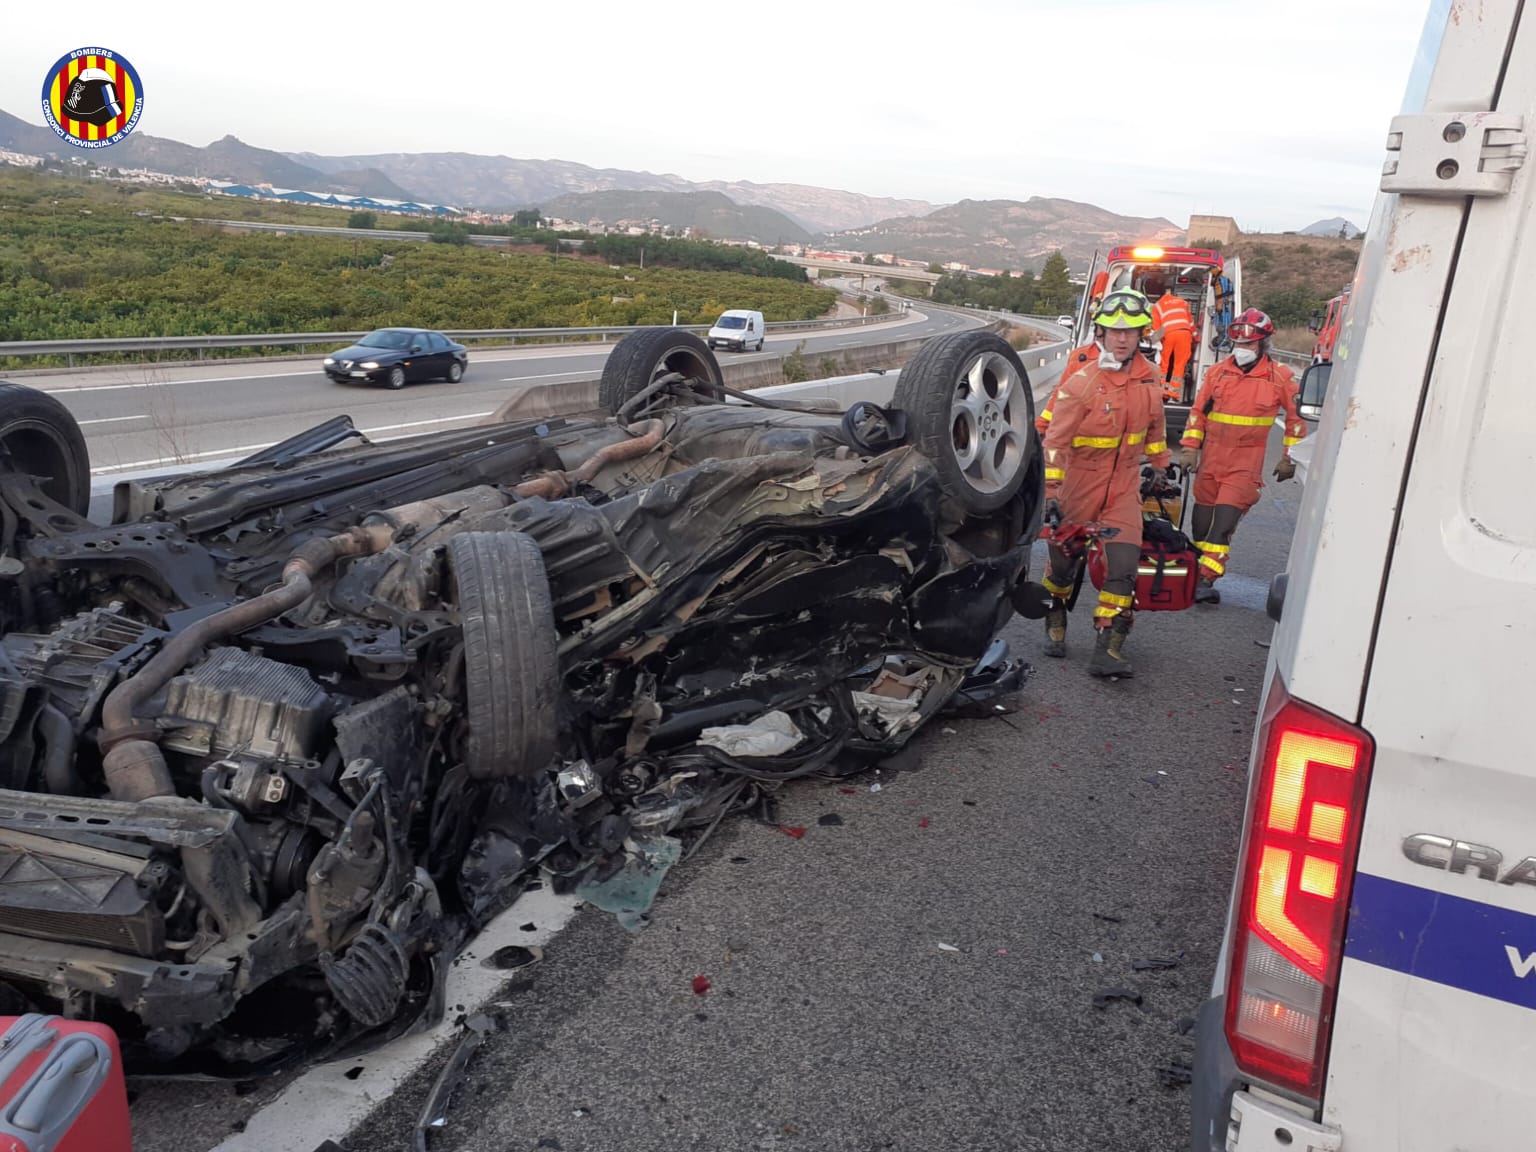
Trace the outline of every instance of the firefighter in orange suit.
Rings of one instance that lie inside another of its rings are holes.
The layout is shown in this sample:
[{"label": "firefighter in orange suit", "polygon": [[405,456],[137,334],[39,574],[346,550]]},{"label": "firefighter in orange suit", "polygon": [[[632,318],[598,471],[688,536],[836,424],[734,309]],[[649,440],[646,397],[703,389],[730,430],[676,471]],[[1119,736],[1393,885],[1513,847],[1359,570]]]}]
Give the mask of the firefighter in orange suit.
[{"label": "firefighter in orange suit", "polygon": [[1233,535],[1241,518],[1258,500],[1263,487],[1262,474],[1269,435],[1278,415],[1284,417],[1283,454],[1272,474],[1279,481],[1289,480],[1296,473],[1289,449],[1305,437],[1307,429],[1296,410],[1297,385],[1293,374],[1268,356],[1275,326],[1266,313],[1250,308],[1236,318],[1226,332],[1234,347],[1233,354],[1210,368],[1201,384],[1181,440],[1183,466],[1195,473],[1191,527],[1201,556],[1196,602],[1218,604],[1221,596],[1214,583],[1225,573]]},{"label": "firefighter in orange suit", "polygon": [[1169,289],[1165,289],[1152,308],[1152,339],[1162,343],[1163,393],[1165,400],[1177,403],[1182,397],[1185,375],[1192,352],[1194,332],[1193,317],[1188,303]]},{"label": "firefighter in orange suit", "polygon": [[[1130,676],[1133,671],[1122,650],[1131,628],[1142,528],[1140,485],[1143,455],[1157,468],[1169,464],[1164,415],[1154,367],[1137,351],[1141,331],[1151,324],[1151,306],[1142,292],[1124,289],[1108,293],[1093,318],[1103,331],[1100,357],[1075,369],[1057,388],[1053,401],[1054,412],[1045,441],[1045,522],[1100,525],[1118,532],[1104,543],[1107,574],[1094,611],[1095,649],[1088,671],[1094,676]],[[1055,546],[1050,547],[1050,570],[1042,581],[1053,597],[1046,618],[1046,655],[1064,657],[1068,602],[1082,557],[1074,559]]]}]

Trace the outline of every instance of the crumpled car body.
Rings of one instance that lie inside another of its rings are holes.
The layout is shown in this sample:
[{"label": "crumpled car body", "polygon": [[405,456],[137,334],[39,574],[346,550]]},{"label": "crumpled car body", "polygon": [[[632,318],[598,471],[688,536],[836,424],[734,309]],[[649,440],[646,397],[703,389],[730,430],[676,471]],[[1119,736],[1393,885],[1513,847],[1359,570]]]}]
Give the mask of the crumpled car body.
[{"label": "crumpled car body", "polygon": [[446,968],[467,938],[541,873],[568,888],[594,890],[661,838],[754,806],[785,779],[850,772],[897,750],[971,680],[1017,687],[1019,670],[1000,678],[995,639],[1023,588],[1040,495],[1032,477],[999,506],[978,514],[954,498],[933,460],[897,434],[875,445],[840,412],[789,411],[715,402],[651,405],[634,417],[507,423],[349,447],[350,422],[340,418],[225,470],[119,485],[111,525],[89,523],[40,476],[0,469],[0,1009],[52,1009],[113,1024],[138,1067],[241,1076],[387,1039],[441,1017]]}]

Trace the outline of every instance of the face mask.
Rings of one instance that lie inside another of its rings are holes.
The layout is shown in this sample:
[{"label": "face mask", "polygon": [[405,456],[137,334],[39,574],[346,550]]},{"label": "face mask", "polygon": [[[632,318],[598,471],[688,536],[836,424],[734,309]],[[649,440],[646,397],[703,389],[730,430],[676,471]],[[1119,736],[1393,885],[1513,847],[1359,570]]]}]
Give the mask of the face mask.
[{"label": "face mask", "polygon": [[1106,348],[1100,344],[1100,354],[1098,362],[1099,367],[1109,370],[1114,370],[1118,369],[1122,366],[1122,362],[1117,358]]},{"label": "face mask", "polygon": [[1244,347],[1236,347],[1233,354],[1234,361],[1241,367],[1247,367],[1255,363],[1259,357],[1258,351],[1252,348]]}]

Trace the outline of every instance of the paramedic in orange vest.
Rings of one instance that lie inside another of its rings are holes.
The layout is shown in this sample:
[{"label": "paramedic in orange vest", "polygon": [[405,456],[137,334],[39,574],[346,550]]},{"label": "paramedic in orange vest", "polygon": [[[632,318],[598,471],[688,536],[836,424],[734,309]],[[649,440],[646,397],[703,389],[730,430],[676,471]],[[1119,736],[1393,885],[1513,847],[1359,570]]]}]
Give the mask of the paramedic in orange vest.
[{"label": "paramedic in orange vest", "polygon": [[1258,500],[1263,486],[1262,474],[1269,435],[1278,415],[1284,415],[1283,453],[1272,474],[1279,481],[1289,480],[1296,473],[1289,449],[1305,437],[1307,429],[1296,410],[1297,385],[1293,374],[1268,356],[1274,327],[1270,317],[1256,309],[1248,309],[1236,318],[1226,332],[1234,347],[1233,354],[1210,368],[1197,394],[1181,441],[1183,466],[1194,473],[1192,529],[1201,558],[1196,602],[1218,604],[1221,596],[1214,583],[1226,572],[1232,537],[1241,518]]},{"label": "paramedic in orange vest", "polygon": [[1182,398],[1185,375],[1192,351],[1194,330],[1192,314],[1188,303],[1169,289],[1165,289],[1152,309],[1152,341],[1162,343],[1163,395],[1166,401],[1177,402]]},{"label": "paramedic in orange vest", "polygon": [[[1132,625],[1135,587],[1142,537],[1140,482],[1143,456],[1160,469],[1169,463],[1163,410],[1154,368],[1138,351],[1140,332],[1151,324],[1151,306],[1142,293],[1124,288],[1107,294],[1093,319],[1103,332],[1099,357],[1077,368],[1059,384],[1053,399],[1054,412],[1045,441],[1045,521],[1116,528],[1118,534],[1104,543],[1107,574],[1094,611],[1095,650],[1087,671],[1102,677],[1133,675],[1122,649]],[[1046,617],[1046,656],[1064,657],[1068,602],[1082,557],[1074,559],[1052,545],[1049,570],[1042,582],[1053,597]]]}]

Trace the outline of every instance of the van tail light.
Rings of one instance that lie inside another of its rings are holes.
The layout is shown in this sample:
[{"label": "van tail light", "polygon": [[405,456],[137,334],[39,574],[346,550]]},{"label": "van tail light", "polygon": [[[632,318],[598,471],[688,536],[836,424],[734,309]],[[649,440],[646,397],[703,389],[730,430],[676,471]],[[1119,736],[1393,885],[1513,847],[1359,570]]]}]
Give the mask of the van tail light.
[{"label": "van tail light", "polygon": [[1316,1101],[1320,1099],[1374,744],[1366,732],[1291,697],[1277,676],[1267,699],[1259,741],[1260,759],[1239,892],[1239,904],[1227,992],[1225,1031],[1239,1069],[1254,1079]]}]

